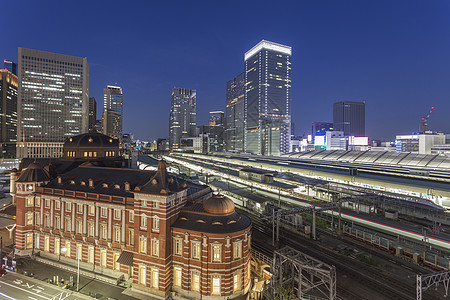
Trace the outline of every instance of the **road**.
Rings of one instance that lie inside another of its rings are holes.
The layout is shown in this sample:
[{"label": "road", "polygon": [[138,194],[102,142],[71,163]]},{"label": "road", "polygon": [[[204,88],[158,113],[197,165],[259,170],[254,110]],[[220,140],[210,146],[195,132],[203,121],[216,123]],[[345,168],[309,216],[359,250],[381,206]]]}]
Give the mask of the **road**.
[{"label": "road", "polygon": [[89,298],[76,293],[72,293],[71,291],[67,291],[63,289],[20,274],[10,272],[0,278],[0,299],[19,300],[27,299],[32,300],[60,299],[58,300],[66,299],[64,300],[81,299],[89,299]]}]

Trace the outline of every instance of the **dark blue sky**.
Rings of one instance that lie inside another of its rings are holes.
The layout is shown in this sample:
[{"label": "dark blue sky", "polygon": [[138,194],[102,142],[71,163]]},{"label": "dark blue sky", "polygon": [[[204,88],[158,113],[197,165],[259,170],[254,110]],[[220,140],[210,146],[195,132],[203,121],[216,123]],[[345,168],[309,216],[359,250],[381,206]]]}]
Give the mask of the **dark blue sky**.
[{"label": "dark blue sky", "polygon": [[151,139],[168,136],[168,124],[171,90],[174,86],[197,89],[197,125],[207,124],[209,110],[225,110],[227,81],[244,70],[243,54],[262,39],[289,45],[293,47],[292,98],[292,112],[297,134],[310,133],[312,121],[332,121],[332,102],[344,100],[366,100],[366,134],[372,138],[391,139],[397,134],[419,130],[420,120],[433,104],[436,108],[429,122],[429,128],[450,133],[449,111],[450,107],[450,2],[445,0],[427,1],[404,0],[342,1],[242,1],[1,1],[0,6],[3,27],[0,58],[17,60],[17,46],[86,57],[90,66],[90,94],[96,98],[100,110],[103,88],[108,84],[118,83],[124,89],[124,132],[132,132],[140,139]]}]

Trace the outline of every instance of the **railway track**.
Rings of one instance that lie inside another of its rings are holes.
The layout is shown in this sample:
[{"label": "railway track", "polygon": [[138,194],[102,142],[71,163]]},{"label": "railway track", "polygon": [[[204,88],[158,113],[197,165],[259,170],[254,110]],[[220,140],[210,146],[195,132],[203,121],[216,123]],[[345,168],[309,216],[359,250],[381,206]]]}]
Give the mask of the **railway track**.
[{"label": "railway track", "polygon": [[[408,284],[393,277],[389,277],[359,261],[335,252],[330,249],[324,247],[315,242],[280,228],[280,244],[289,246],[296,249],[336,267],[337,273],[341,276],[345,276],[360,283],[371,290],[386,297],[386,299],[416,299],[416,294],[415,285]],[[249,215],[253,223],[253,229],[267,236],[272,236],[271,226],[269,226],[253,215]],[[367,299],[355,293],[350,289],[341,286],[337,286],[338,296],[347,299]],[[258,251],[262,248],[267,253],[273,253],[273,250],[265,245],[259,243],[254,239],[252,243]],[[423,299],[436,299],[428,295],[424,295]]]}]

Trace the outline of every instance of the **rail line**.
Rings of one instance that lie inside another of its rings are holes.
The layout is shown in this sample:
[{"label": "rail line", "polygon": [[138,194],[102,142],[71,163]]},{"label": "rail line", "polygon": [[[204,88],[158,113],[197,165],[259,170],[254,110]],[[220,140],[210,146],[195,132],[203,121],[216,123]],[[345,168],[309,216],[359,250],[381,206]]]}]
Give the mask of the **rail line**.
[{"label": "rail line", "polygon": [[[280,243],[290,246],[323,261],[328,264],[335,265],[339,276],[345,275],[349,278],[358,282],[372,290],[384,296],[388,299],[415,299],[415,285],[410,285],[392,277],[388,277],[358,261],[337,253],[307,239],[303,238],[283,229],[280,229]],[[265,224],[254,216],[249,215],[254,225],[253,229],[267,236],[271,234],[271,229]],[[347,299],[366,299],[354,293],[353,291],[338,285],[338,295]],[[254,239],[253,244],[259,249],[264,248],[268,251],[272,251]],[[431,296],[425,295],[423,299],[436,299]],[[380,278],[386,278],[384,281]]]}]

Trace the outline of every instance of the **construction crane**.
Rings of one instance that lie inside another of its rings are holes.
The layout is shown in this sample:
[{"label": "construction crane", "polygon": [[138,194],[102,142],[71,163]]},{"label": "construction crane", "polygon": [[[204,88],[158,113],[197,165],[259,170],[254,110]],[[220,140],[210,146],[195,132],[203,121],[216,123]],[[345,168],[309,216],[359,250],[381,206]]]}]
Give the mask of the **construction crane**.
[{"label": "construction crane", "polygon": [[421,120],[421,124],[423,128],[423,133],[425,134],[426,129],[427,125],[427,122],[433,111],[435,107],[431,107],[430,111],[429,112],[426,117],[422,117]]}]

